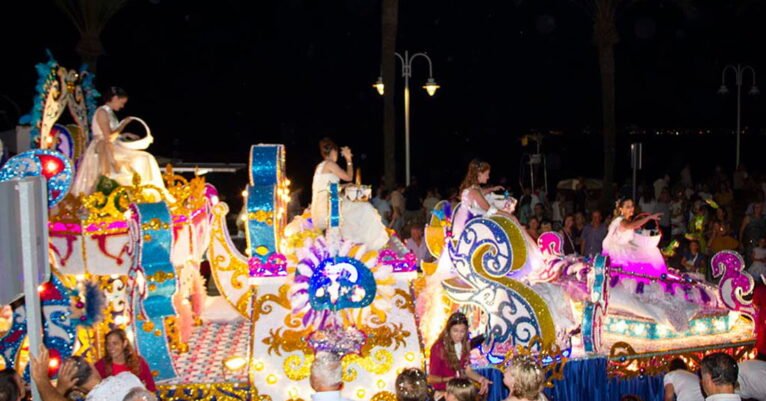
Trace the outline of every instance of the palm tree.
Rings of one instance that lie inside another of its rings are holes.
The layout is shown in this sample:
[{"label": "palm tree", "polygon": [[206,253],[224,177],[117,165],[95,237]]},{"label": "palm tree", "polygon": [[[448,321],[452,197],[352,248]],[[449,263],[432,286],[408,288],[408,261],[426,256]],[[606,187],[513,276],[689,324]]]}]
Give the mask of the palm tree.
[{"label": "palm tree", "polygon": [[602,127],[604,151],[603,167],[604,171],[603,184],[603,196],[602,201],[609,202],[613,197],[613,190],[615,159],[616,135],[615,100],[615,69],[614,48],[619,40],[616,24],[617,10],[625,3],[631,2],[633,0],[579,0],[575,2],[584,7],[593,22],[593,40],[597,50],[601,83],[602,105]]},{"label": "palm tree", "polygon": [[382,50],[381,59],[384,88],[388,88],[384,92],[384,121],[383,125],[384,147],[384,175],[385,185],[391,188],[396,184],[396,127],[394,99],[396,76],[395,72],[396,64],[395,52],[396,48],[398,17],[398,0],[382,0]]},{"label": "palm tree", "polygon": [[[616,26],[618,14],[622,9],[637,2],[639,0],[572,0],[582,6],[591,18],[593,23],[593,41],[597,50],[601,82],[602,104],[602,122],[604,153],[603,168],[604,168],[602,206],[610,204],[614,196],[614,176],[616,139],[615,92],[615,64],[614,47],[620,41]],[[687,13],[693,10],[690,0],[675,0],[674,3],[682,10]]]},{"label": "palm tree", "polygon": [[103,46],[101,42],[100,36],[107,22],[126,4],[128,0],[53,0],[56,4],[67,16],[75,26],[80,33],[81,37],[76,47],[76,51],[81,57],[83,63],[88,65],[90,71],[95,72],[98,57],[104,53]]}]

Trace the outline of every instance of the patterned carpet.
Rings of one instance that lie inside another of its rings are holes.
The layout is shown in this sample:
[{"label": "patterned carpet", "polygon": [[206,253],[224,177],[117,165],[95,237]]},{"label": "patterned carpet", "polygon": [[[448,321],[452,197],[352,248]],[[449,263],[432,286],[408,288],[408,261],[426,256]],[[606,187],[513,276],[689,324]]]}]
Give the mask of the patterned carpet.
[{"label": "patterned carpet", "polygon": [[217,323],[209,322],[195,328],[189,342],[189,351],[182,354],[172,354],[179,377],[159,384],[167,385],[198,383],[220,383],[225,382],[234,383],[247,381],[247,373],[245,369],[234,373],[227,371],[224,378],[223,360],[229,356],[236,355],[247,357],[250,325],[245,319],[229,323]]}]

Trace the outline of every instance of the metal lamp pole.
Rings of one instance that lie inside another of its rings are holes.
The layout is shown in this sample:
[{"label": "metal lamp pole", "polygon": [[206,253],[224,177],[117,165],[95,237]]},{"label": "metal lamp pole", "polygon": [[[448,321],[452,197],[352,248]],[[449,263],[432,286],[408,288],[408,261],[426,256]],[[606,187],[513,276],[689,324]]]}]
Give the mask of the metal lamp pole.
[{"label": "metal lamp pole", "polygon": [[[405,163],[406,185],[409,186],[411,177],[410,170],[410,99],[409,80],[412,75],[412,63],[416,57],[423,57],[428,61],[429,69],[429,77],[426,83],[423,87],[432,97],[440,87],[435,81],[433,77],[432,66],[432,61],[426,53],[421,52],[410,55],[408,51],[404,51],[404,56],[397,52],[395,54],[402,64],[402,76],[404,80],[405,133]],[[379,77],[378,81],[373,85],[382,96],[384,92],[384,87],[382,77]]]},{"label": "metal lamp pole", "polygon": [[754,69],[750,66],[737,64],[738,65],[729,65],[725,66],[722,72],[722,84],[719,90],[719,94],[724,94],[728,93],[728,89],[725,83],[726,73],[730,70],[735,73],[735,83],[737,87],[737,111],[736,134],[736,147],[735,170],[740,166],[740,146],[741,124],[741,89],[745,72],[750,71],[752,75],[753,84],[748,94],[757,95],[759,92],[756,82],[756,74]]}]

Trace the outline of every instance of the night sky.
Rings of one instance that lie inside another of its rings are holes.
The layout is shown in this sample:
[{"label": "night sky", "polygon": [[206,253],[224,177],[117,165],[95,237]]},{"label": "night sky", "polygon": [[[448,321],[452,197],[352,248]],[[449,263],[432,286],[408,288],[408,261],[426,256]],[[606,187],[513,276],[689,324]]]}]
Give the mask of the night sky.
[{"label": "night sky", "polygon": [[[325,135],[352,147],[366,182],[375,184],[382,171],[382,99],[371,86],[380,72],[380,1],[363,0],[331,1],[235,1],[133,0],[109,22],[102,36],[106,54],[98,60],[97,87],[122,86],[131,96],[123,115],[136,115],[148,121],[155,137],[152,153],[191,162],[247,162],[248,145],[262,142],[287,144],[288,172],[297,186],[309,185],[313,166],[319,159],[316,142]],[[427,77],[427,64],[422,59],[415,62],[412,84],[412,136],[413,172],[425,183],[445,187],[458,185],[468,159],[479,156],[493,163],[493,176],[518,181],[521,154],[531,149],[521,147],[520,136],[536,131],[561,133],[544,140],[552,180],[579,174],[601,177],[600,97],[599,74],[589,18],[575,2],[566,0],[520,0],[485,2],[420,0],[400,1],[398,50],[425,51],[433,58],[435,79],[442,87],[432,99],[421,88]],[[618,138],[618,178],[628,174],[627,147],[632,140],[644,141],[649,175],[666,169],[677,172],[686,161],[703,174],[717,162],[729,169],[733,166],[736,97],[717,95],[723,65],[740,62],[752,65],[760,72],[766,57],[764,48],[766,5],[761,1],[693,1],[694,10],[680,10],[673,1],[639,1],[624,11],[618,22],[621,40],[616,49],[616,82]],[[51,0],[4,1],[0,15],[4,72],[0,81],[0,106],[14,116],[12,101],[25,113],[31,109],[36,79],[35,64],[45,60],[45,49],[50,49],[59,62],[73,69],[81,63],[74,49],[79,33]],[[742,125],[750,128],[744,143],[744,161],[754,167],[763,151],[764,101],[763,96],[743,96]],[[630,129],[711,130],[711,135],[627,135]],[[402,89],[399,79],[397,93],[401,179],[404,168]]]}]

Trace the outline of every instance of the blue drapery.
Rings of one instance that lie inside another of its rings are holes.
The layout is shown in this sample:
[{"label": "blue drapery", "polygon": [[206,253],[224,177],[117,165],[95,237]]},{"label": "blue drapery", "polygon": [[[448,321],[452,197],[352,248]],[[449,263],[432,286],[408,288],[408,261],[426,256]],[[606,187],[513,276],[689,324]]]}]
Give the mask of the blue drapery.
[{"label": "blue drapery", "polygon": [[[544,390],[547,397],[551,401],[619,401],[622,396],[634,394],[645,401],[662,401],[664,392],[662,376],[655,376],[637,377],[629,379],[611,378],[607,376],[607,358],[593,358],[592,359],[574,360],[567,362],[564,368],[564,380],[554,381],[554,388]],[[487,368],[475,370],[492,381],[487,401],[502,401],[507,397],[508,391],[502,383],[503,373],[497,369]]]}]

